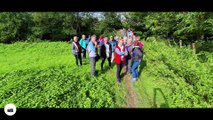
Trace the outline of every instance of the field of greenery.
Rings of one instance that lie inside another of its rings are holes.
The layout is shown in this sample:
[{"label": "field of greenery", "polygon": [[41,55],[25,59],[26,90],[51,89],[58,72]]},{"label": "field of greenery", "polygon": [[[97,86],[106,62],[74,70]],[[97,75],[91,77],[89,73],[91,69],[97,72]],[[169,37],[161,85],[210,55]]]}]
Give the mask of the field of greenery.
[{"label": "field of greenery", "polygon": [[[33,43],[21,42],[17,42],[13,44],[0,44],[0,108],[2,108],[9,103],[13,103],[19,108],[115,108],[120,107],[125,108],[127,103],[127,96],[128,98],[126,83],[129,80],[122,81],[122,85],[118,85],[115,80],[116,66],[114,66],[111,70],[107,68],[107,61],[105,64],[105,72],[100,72],[100,60],[96,66],[99,77],[90,77],[90,65],[88,59],[83,61],[83,67],[76,67],[74,57],[71,53],[71,44],[68,42],[39,42]],[[167,108],[175,108],[179,107],[184,108],[197,108],[202,107],[206,108],[213,107],[213,54],[208,52],[201,52],[197,54],[193,54],[191,49],[187,48],[180,48],[173,46],[170,47],[163,42],[157,41],[143,41],[145,45],[144,48],[145,52],[144,59],[139,68],[140,74],[139,81],[132,83],[134,91],[137,93],[137,108],[158,108],[162,107]]]},{"label": "field of greenery", "polygon": [[14,103],[17,107],[28,108],[43,108],[47,107],[62,108],[70,108],[81,107],[85,108],[96,107],[114,107],[114,101],[115,101],[113,89],[111,86],[114,86],[114,80],[107,80],[106,74],[102,74],[97,78],[91,78],[89,72],[89,65],[84,62],[84,66],[80,68],[81,67],[76,67],[75,63],[74,58],[71,53],[71,45],[61,42],[44,42],[42,43],[17,43],[9,45],[0,44],[0,67],[1,65],[0,74],[0,107],[4,107],[5,104],[10,103]]}]

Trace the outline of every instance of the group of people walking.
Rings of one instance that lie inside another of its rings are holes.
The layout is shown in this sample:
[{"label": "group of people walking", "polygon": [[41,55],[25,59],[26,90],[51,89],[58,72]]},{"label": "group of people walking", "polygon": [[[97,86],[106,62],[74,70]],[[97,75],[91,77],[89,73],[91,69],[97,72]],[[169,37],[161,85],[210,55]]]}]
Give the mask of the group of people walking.
[{"label": "group of people walking", "polygon": [[98,40],[96,35],[88,36],[88,38],[87,39],[85,35],[82,35],[82,37],[78,42],[78,37],[76,36],[73,37],[72,48],[72,53],[74,54],[76,61],[76,65],[78,66],[82,66],[82,55],[85,60],[86,58],[86,53],[88,54],[91,66],[91,74],[92,76],[96,76],[96,62],[101,59],[101,69],[103,72],[104,68],[104,64],[107,59],[109,67],[111,70],[112,68],[112,64],[115,63],[117,68],[116,74],[116,78],[118,83],[121,83],[121,71],[124,66],[125,66],[125,73],[128,74],[132,74],[132,80],[130,81],[135,82],[138,78],[138,67],[140,64],[142,60],[143,56],[143,44],[140,40],[140,36],[134,36],[133,32],[128,29],[127,34],[121,33],[122,37],[114,36],[110,36],[109,39],[106,35],[104,38],[101,34]]}]

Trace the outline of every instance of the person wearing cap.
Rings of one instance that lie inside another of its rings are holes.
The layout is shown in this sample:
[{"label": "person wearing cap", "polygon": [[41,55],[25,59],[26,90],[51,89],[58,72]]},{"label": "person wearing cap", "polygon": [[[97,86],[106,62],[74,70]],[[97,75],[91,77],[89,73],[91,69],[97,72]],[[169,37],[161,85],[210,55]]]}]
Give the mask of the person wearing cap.
[{"label": "person wearing cap", "polygon": [[122,68],[125,64],[127,53],[128,55],[127,51],[126,47],[125,47],[122,39],[121,38],[118,42],[118,44],[115,49],[115,59],[114,60],[117,67],[116,76],[117,82],[120,83],[121,81],[120,75]]},{"label": "person wearing cap", "polygon": [[110,36],[110,38],[109,42],[111,45],[112,50],[111,59],[111,64],[113,62],[114,58],[114,53],[116,45],[116,42],[113,38],[113,36]]},{"label": "person wearing cap", "polygon": [[133,64],[131,69],[132,73],[132,78],[131,82],[135,82],[138,78],[139,77],[138,70],[138,66],[140,65],[142,58],[142,52],[140,48],[139,47],[139,43],[137,42],[135,42],[133,43],[134,47],[132,51],[132,58]]},{"label": "person wearing cap", "polygon": [[83,33],[81,40],[80,39],[79,43],[82,48],[83,58],[86,59],[86,45],[87,47],[86,42],[86,37]]},{"label": "person wearing cap", "polygon": [[111,68],[111,61],[112,51],[112,47],[110,43],[108,41],[108,37],[104,37],[104,44],[101,45],[100,50],[100,57],[102,58],[101,67],[102,72],[103,70],[103,66],[106,59],[108,60],[109,67]]},{"label": "person wearing cap", "polygon": [[82,66],[82,62],[81,53],[82,50],[80,44],[78,42],[78,37],[76,36],[73,37],[72,48],[72,52],[75,57],[76,61],[76,65],[79,66],[78,61],[80,61],[80,66]]}]

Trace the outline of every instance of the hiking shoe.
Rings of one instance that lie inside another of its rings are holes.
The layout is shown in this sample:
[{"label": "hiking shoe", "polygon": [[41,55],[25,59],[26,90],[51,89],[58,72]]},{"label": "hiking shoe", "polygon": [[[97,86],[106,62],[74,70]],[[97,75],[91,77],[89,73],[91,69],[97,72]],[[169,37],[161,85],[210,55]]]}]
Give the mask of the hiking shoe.
[{"label": "hiking shoe", "polygon": [[118,82],[116,83],[121,84],[121,81],[119,80],[116,81]]},{"label": "hiking shoe", "polygon": [[132,78],[131,82],[135,82],[137,79],[138,78]]}]

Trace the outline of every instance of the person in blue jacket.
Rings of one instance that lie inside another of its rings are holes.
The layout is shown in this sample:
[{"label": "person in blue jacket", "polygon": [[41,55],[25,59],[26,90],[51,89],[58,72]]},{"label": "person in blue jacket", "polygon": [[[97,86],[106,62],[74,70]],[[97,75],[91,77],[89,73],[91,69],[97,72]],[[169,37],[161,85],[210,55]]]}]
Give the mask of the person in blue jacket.
[{"label": "person in blue jacket", "polygon": [[91,67],[91,75],[94,76],[95,76],[95,72],[96,62],[97,61],[96,58],[98,55],[98,50],[96,50],[100,47],[99,46],[96,40],[96,35],[92,35],[94,36],[91,36],[91,41],[89,43],[87,47],[87,51],[89,55]]}]

